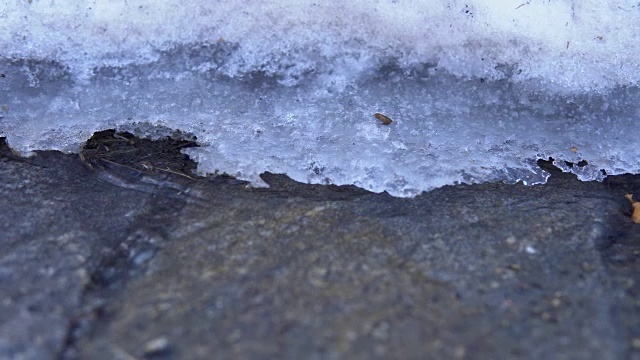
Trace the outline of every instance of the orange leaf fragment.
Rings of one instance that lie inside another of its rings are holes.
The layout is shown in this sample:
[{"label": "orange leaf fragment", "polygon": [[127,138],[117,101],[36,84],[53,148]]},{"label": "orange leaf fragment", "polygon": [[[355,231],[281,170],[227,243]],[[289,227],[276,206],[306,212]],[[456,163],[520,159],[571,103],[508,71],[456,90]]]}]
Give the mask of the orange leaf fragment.
[{"label": "orange leaf fragment", "polygon": [[626,194],[625,196],[629,201],[632,205],[633,209],[633,212],[631,216],[632,221],[636,223],[640,224],[640,202],[634,201],[633,199],[633,195],[631,194]]}]

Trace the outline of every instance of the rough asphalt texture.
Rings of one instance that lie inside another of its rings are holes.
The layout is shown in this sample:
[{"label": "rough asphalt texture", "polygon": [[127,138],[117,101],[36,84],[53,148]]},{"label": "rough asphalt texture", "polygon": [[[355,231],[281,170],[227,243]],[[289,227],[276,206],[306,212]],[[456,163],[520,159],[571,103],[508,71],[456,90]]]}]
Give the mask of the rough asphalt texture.
[{"label": "rough asphalt texture", "polygon": [[264,174],[270,189],[250,189],[238,181],[223,177],[191,179],[173,174],[121,174],[88,168],[77,156],[45,151],[30,159],[17,158],[2,144],[0,158],[0,359],[361,359],[386,358],[403,359],[640,359],[640,225],[630,222],[631,207],[623,194],[640,192],[640,176],[614,177],[602,183],[582,183],[570,175],[555,173],[545,186],[493,184],[448,186],[407,200],[347,187],[303,185],[278,175]]}]

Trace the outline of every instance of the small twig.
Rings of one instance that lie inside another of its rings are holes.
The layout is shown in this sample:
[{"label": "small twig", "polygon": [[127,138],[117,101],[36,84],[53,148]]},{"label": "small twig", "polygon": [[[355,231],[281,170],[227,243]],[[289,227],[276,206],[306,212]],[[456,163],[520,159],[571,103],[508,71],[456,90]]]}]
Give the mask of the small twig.
[{"label": "small twig", "polygon": [[186,174],[172,170],[168,168],[164,169],[160,168],[154,168],[161,171],[163,171],[177,175],[188,178],[189,179],[194,180],[196,179]]},{"label": "small twig", "polygon": [[118,166],[122,167],[135,172],[141,173],[144,172],[140,170],[130,166],[126,165],[110,160],[102,158],[98,159],[101,161],[102,161]]}]

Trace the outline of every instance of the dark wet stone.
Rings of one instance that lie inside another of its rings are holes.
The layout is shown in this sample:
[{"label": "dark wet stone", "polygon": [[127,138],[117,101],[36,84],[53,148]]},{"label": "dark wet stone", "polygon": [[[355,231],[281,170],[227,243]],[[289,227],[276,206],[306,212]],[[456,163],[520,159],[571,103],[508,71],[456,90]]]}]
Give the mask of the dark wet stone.
[{"label": "dark wet stone", "polygon": [[[159,359],[262,358],[494,358],[612,359],[638,356],[640,337],[640,240],[640,227],[629,220],[630,210],[624,192],[639,192],[637,177],[611,178],[605,183],[582,183],[570,175],[555,172],[547,186],[491,184],[444,187],[408,200],[346,187],[297,184],[283,175],[263,174],[270,189],[250,189],[228,177],[200,178],[154,172],[128,164],[134,174],[106,168],[88,170],[77,157],[45,152],[32,159],[2,157],[0,171],[1,206],[11,210],[0,217],[1,227],[9,229],[9,239],[0,241],[0,309],[3,321],[0,325],[0,357],[42,358],[58,355],[68,359],[154,358]],[[115,171],[116,183],[100,181],[98,171]],[[173,162],[180,173],[182,158],[165,156],[157,161]],[[145,176],[162,182],[141,182]]]},{"label": "dark wet stone", "polygon": [[154,226],[149,220],[148,210],[156,216],[161,216],[152,196],[139,191],[125,189],[102,182],[80,162],[77,155],[65,155],[53,152],[44,152],[31,159],[16,158],[2,141],[0,148],[0,228],[2,232],[0,242],[0,358],[23,359],[50,359],[64,350],[73,329],[95,314],[93,305],[85,308],[84,293],[94,287],[96,274],[108,269],[109,263],[117,262],[119,249],[129,236]]}]

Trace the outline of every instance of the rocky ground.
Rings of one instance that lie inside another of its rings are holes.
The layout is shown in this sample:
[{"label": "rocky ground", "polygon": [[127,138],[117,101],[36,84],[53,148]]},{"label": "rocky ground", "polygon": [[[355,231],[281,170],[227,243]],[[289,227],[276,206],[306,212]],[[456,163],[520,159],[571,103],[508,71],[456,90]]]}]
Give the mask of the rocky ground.
[{"label": "rocky ground", "polygon": [[244,183],[224,176],[201,178],[192,175],[193,165],[179,151],[193,142],[172,140],[153,142],[107,131],[92,139],[81,156],[44,151],[31,158],[16,157],[3,142],[0,149],[0,359],[206,359],[219,358],[354,359],[388,358],[401,359],[640,359],[640,225],[630,221],[631,207],[624,193],[640,193],[640,176],[609,177],[605,182],[582,182],[556,171],[545,186],[493,184],[447,186],[408,200],[348,187],[304,185],[280,175],[263,174],[270,189],[248,189]]}]

